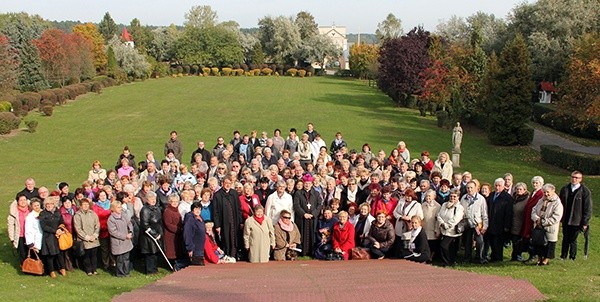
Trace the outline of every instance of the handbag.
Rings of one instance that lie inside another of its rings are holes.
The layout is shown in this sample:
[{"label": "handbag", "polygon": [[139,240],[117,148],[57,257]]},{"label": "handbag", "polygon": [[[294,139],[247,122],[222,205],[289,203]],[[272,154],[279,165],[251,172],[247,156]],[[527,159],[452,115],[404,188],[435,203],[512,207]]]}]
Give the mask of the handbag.
[{"label": "handbag", "polygon": [[[44,274],[44,270],[43,263],[36,251],[32,248],[30,249],[29,249],[27,258],[24,261],[21,268],[23,273],[26,273],[36,275],[42,275]],[[32,249],[36,257],[36,259],[31,258],[31,253]]]},{"label": "handbag", "polygon": [[332,252],[328,254],[327,253],[326,260],[331,261],[339,261],[344,260],[342,253]]},{"label": "handbag", "polygon": [[351,249],[351,259],[354,260],[366,260],[371,259],[368,249],[363,248],[359,247],[355,247]]},{"label": "handbag", "polygon": [[62,223],[59,227],[65,233],[61,234],[58,238],[59,248],[62,252],[63,251],[70,249],[73,245],[73,237],[72,235],[66,228]]},{"label": "handbag", "polygon": [[546,230],[542,228],[536,227],[532,230],[531,237],[531,244],[534,246],[546,246],[548,243],[546,236]]},{"label": "handbag", "polygon": [[[465,229],[466,221],[467,220],[463,219],[462,220],[458,222],[455,226],[454,230],[456,234],[461,234],[463,233]],[[454,206],[454,215],[456,215],[456,206]]]}]

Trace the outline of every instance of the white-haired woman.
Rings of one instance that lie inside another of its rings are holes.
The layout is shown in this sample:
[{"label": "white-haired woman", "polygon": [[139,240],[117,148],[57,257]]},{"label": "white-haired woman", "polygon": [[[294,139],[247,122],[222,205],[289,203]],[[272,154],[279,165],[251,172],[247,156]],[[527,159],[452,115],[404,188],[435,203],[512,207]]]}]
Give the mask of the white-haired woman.
[{"label": "white-haired woman", "polygon": [[558,196],[555,191],[556,189],[554,185],[550,184],[545,184],[542,188],[544,196],[533,209],[531,216],[531,219],[534,223],[534,228],[544,228],[547,243],[545,246],[541,245],[534,246],[534,250],[538,257],[537,265],[549,265],[549,260],[554,258],[556,243],[558,239],[559,226],[563,213],[563,206]]},{"label": "white-haired woman", "polygon": [[450,199],[442,205],[438,214],[437,215],[437,220],[440,226],[442,237],[440,244],[440,250],[442,259],[445,265],[453,265],[456,260],[456,256],[458,249],[458,244],[461,233],[457,232],[456,225],[463,219],[464,213],[464,207],[459,203],[460,189],[456,188],[453,188],[450,193]]}]

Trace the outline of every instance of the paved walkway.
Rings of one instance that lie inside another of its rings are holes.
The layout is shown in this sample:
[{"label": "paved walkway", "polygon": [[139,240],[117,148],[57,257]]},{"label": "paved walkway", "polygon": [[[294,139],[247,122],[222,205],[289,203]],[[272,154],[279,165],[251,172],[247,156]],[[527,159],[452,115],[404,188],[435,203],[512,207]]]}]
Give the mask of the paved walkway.
[{"label": "paved walkway", "polygon": [[538,129],[534,129],[534,137],[532,142],[530,146],[536,150],[540,151],[540,145],[557,145],[563,148],[567,149],[596,155],[600,154],[600,147],[590,147],[581,145],[555,134],[543,131]]},{"label": "paved walkway", "polygon": [[[347,302],[354,301],[442,301],[446,302],[459,301],[538,301],[546,299],[539,291],[526,280],[517,280],[510,277],[479,274],[415,263],[403,260],[384,260],[345,261],[319,261],[271,262],[264,264],[241,263],[220,265],[208,265],[204,267],[189,267],[165,277],[144,287],[115,297],[113,301],[124,302],[141,301],[146,302],[159,301],[163,302],[178,301],[341,301]],[[544,270],[533,266],[531,270]]]}]

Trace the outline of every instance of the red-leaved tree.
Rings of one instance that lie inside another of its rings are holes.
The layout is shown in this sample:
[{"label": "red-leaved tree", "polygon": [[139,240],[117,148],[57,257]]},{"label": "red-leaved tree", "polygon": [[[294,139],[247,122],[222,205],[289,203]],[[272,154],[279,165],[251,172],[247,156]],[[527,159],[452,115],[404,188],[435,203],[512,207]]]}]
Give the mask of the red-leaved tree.
[{"label": "red-leaved tree", "polygon": [[428,53],[429,38],[430,34],[421,27],[412,29],[407,35],[398,38],[386,40],[381,47],[379,61],[380,62],[378,84],[379,88],[391,97],[394,101],[399,103],[404,106],[411,105],[408,103],[414,94],[419,94],[423,86],[423,80],[420,76],[420,73],[430,66],[431,62]]}]

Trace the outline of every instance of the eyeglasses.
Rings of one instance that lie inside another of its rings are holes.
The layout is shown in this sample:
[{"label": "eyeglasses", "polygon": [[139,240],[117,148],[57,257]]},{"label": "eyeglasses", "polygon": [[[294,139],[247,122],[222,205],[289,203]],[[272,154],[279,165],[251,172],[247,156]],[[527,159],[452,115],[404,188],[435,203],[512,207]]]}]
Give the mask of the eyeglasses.
[{"label": "eyeglasses", "polygon": [[227,168],[217,168],[220,170],[225,170]]},{"label": "eyeglasses", "polygon": [[286,217],[282,217],[282,219],[291,219],[291,217],[285,216]]}]

